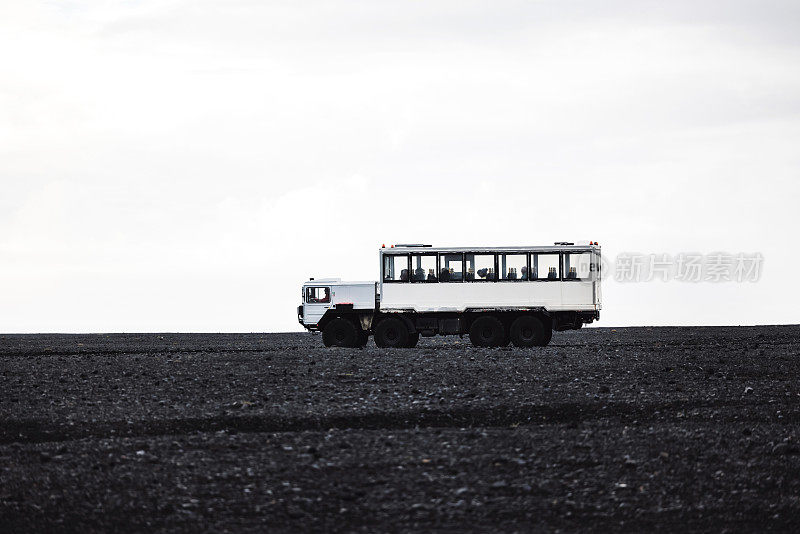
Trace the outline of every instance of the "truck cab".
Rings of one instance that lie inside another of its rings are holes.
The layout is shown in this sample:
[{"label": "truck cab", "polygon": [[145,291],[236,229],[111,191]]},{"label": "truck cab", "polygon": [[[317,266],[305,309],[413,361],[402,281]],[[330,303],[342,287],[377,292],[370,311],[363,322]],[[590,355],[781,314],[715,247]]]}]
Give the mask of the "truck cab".
[{"label": "truck cab", "polygon": [[376,307],[376,282],[368,281],[343,281],[338,278],[312,279],[302,284],[301,297],[302,303],[298,308],[298,321],[309,331],[323,331],[329,322],[333,319],[346,315],[351,319],[357,319],[360,325],[362,316],[369,317],[364,322],[368,330],[371,325],[371,318],[374,314]]}]

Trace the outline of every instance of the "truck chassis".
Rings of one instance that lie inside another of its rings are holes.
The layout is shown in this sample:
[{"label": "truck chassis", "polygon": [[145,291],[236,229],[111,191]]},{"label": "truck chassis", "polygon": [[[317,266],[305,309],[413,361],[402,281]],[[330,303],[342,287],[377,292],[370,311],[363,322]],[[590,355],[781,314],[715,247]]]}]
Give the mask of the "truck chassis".
[{"label": "truck chassis", "polygon": [[414,348],[421,337],[430,337],[438,335],[468,335],[472,344],[481,347],[498,347],[507,346],[511,343],[518,347],[546,346],[551,340],[552,332],[576,329],[599,318],[599,312],[549,312],[539,309],[516,309],[512,310],[471,310],[464,313],[404,313],[400,312],[384,313],[378,312],[368,315],[351,310],[330,311],[313,331],[321,331],[325,346],[362,347],[366,345],[370,334],[374,336],[377,347]]}]

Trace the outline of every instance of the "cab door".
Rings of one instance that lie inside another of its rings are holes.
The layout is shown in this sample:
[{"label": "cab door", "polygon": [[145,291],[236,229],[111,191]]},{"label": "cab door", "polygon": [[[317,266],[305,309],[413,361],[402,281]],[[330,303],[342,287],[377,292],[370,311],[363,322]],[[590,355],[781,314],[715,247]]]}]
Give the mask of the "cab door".
[{"label": "cab door", "polygon": [[304,298],[304,321],[306,325],[311,325],[318,324],[323,315],[332,307],[332,286],[306,286]]}]

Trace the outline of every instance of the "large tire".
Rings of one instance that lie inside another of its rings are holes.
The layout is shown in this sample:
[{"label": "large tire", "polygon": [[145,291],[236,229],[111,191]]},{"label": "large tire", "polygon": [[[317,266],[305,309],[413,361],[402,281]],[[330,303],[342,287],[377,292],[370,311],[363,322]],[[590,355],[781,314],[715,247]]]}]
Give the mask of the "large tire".
[{"label": "large tire", "polygon": [[393,317],[387,317],[380,321],[375,329],[374,338],[377,346],[383,348],[404,348],[408,346],[410,333],[406,325],[401,319]]},{"label": "large tire", "polygon": [[[511,324],[510,335],[511,340],[516,347],[527,347],[542,346],[546,345],[549,340],[547,333],[548,329],[546,329],[541,320],[534,316],[530,315],[524,315],[519,317]],[[552,330],[550,330],[550,335],[552,334]]]},{"label": "large tire", "polygon": [[322,336],[324,345],[327,347],[337,346],[335,347],[355,347],[358,340],[358,333],[355,326],[352,322],[342,318],[335,318],[328,323],[323,330]]},{"label": "large tire", "polygon": [[406,345],[407,348],[412,348],[416,347],[420,337],[420,333],[412,333],[414,334],[409,334],[409,340],[407,344]]},{"label": "large tire", "polygon": [[471,325],[469,334],[470,340],[474,346],[481,347],[496,347],[503,346],[506,339],[506,334],[504,326],[498,318],[488,315],[476,318]]}]

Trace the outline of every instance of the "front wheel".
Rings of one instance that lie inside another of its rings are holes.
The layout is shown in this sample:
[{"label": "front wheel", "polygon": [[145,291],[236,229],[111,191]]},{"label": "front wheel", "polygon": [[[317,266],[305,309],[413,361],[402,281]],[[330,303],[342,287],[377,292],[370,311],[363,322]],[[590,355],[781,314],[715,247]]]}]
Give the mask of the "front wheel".
[{"label": "front wheel", "polygon": [[380,321],[375,329],[374,336],[375,342],[378,347],[385,348],[403,348],[407,347],[409,343],[410,333],[406,325],[401,319],[393,317],[388,317]]},{"label": "front wheel", "polygon": [[341,318],[337,318],[330,321],[323,330],[322,336],[323,342],[326,347],[355,347],[358,340],[358,333],[354,324],[346,319]]}]

